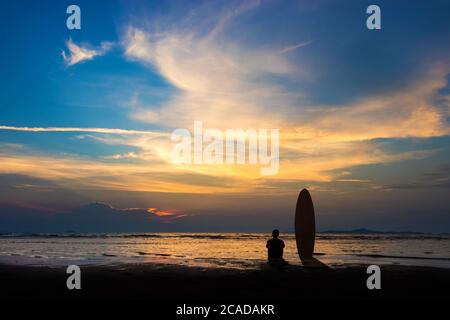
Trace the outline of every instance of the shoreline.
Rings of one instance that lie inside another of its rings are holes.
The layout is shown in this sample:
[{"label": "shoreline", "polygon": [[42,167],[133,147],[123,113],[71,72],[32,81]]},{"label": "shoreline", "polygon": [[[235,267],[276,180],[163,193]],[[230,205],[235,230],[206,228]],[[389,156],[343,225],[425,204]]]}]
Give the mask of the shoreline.
[{"label": "shoreline", "polygon": [[255,301],[290,302],[321,299],[332,300],[348,300],[352,299],[371,300],[449,300],[448,289],[450,285],[450,270],[441,268],[388,265],[381,266],[381,290],[367,290],[366,281],[369,276],[366,272],[367,265],[349,265],[337,268],[309,268],[297,266],[290,266],[282,271],[264,267],[258,270],[214,269],[162,264],[148,263],[144,264],[110,265],[89,265],[81,267],[81,290],[68,290],[66,286],[67,273],[64,267],[24,266],[0,264],[0,281],[2,288],[0,295],[3,300],[108,300],[112,299],[133,300],[195,302]]},{"label": "shoreline", "polygon": [[[249,258],[245,259],[220,257],[216,258],[204,257],[189,258],[184,256],[143,252],[136,252],[136,255],[121,256],[113,254],[105,253],[96,256],[86,257],[49,257],[37,254],[33,256],[17,254],[10,254],[0,255],[0,265],[39,267],[61,268],[71,264],[83,266],[146,265],[152,264],[155,265],[180,266],[196,268],[219,269],[231,269],[252,271],[257,270],[266,264],[266,259]],[[395,266],[435,268],[450,270],[450,258],[444,257],[425,257],[403,256],[396,256],[376,254],[359,254],[333,255],[321,253],[315,253],[314,256],[324,263],[332,268],[338,268],[345,267],[349,265],[366,265]],[[285,259],[291,267],[295,268],[303,266],[300,260],[296,259]]]}]

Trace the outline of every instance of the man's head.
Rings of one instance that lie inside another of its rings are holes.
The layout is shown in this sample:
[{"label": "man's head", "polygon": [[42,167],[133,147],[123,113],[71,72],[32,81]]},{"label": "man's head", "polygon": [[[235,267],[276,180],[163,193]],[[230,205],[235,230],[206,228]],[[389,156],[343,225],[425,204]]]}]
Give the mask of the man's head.
[{"label": "man's head", "polygon": [[274,229],[272,232],[273,239],[274,238],[278,238],[279,234],[279,230],[278,229]]}]

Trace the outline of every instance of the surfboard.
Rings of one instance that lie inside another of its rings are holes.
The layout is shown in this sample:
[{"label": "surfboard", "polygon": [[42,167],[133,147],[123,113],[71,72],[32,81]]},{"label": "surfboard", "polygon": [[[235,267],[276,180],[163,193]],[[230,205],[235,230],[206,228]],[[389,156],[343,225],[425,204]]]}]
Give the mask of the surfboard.
[{"label": "surfboard", "polygon": [[311,196],[307,189],[303,189],[300,193],[297,200],[295,218],[295,232],[298,255],[302,261],[305,260],[312,259],[313,254],[314,250],[315,238],[315,217],[314,208]]}]

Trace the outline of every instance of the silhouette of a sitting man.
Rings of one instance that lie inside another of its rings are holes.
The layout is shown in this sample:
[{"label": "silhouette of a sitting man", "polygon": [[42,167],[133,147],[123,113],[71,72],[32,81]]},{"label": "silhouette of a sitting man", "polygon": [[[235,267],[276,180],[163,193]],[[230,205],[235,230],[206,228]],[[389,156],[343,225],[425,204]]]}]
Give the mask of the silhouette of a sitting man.
[{"label": "silhouette of a sitting man", "polygon": [[285,265],[287,263],[286,262],[283,258],[283,250],[285,247],[284,241],[278,238],[279,234],[279,232],[276,228],[272,233],[273,238],[267,241],[266,248],[267,246],[268,252],[268,263],[272,265],[279,266]]}]

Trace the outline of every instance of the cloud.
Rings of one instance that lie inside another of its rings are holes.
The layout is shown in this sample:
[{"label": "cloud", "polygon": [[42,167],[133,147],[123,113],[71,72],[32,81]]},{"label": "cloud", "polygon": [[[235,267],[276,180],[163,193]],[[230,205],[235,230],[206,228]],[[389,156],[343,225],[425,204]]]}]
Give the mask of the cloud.
[{"label": "cloud", "polygon": [[157,216],[158,217],[165,217],[172,220],[174,219],[178,219],[187,216],[186,214],[181,213],[177,210],[163,210],[156,208],[148,208],[147,211]]},{"label": "cloud", "polygon": [[110,156],[106,156],[105,159],[112,159],[116,160],[123,159],[130,159],[139,158],[139,156],[134,152],[127,152],[129,153],[119,154],[115,154]]},{"label": "cloud", "polygon": [[[91,132],[86,137],[111,146],[132,146],[133,151],[118,152],[93,158],[29,155],[19,155],[9,152],[0,158],[0,172],[25,173],[56,180],[61,184],[78,183],[77,187],[143,191],[208,193],[257,192],[286,192],[292,185],[276,184],[280,181],[338,182],[343,179],[338,172],[356,166],[393,163],[436,156],[440,149],[422,150],[420,146],[403,151],[389,150],[376,139],[409,139],[445,136],[450,134],[447,118],[449,114],[449,96],[439,92],[446,86],[450,69],[448,64],[430,66],[408,85],[382,94],[369,96],[348,104],[312,105],[302,84],[311,80],[303,68],[306,62],[287,53],[308,45],[312,41],[302,42],[283,48],[269,46],[265,43],[244,42],[226,35],[227,29],[241,17],[259,7],[259,2],[255,1],[217,11],[207,19],[216,23],[206,24],[197,16],[188,21],[176,16],[169,25],[161,21],[154,21],[159,28],[128,26],[121,41],[126,58],[148,66],[149,72],[156,72],[173,87],[158,106],[132,101],[130,119],[156,125],[157,131],[147,131],[106,128],[22,127],[0,126],[0,130],[15,130],[33,132]],[[269,179],[261,179],[259,166],[199,165],[173,165],[170,158],[172,143],[169,139],[172,128],[191,128],[194,120],[203,120],[205,128],[280,128],[280,172]],[[348,176],[346,181],[358,181],[358,177]],[[132,98],[138,100],[140,88]]]},{"label": "cloud", "polygon": [[305,41],[307,42],[302,42],[295,45],[289,46],[282,49],[277,52],[280,54],[284,54],[289,52],[294,51],[297,49],[307,46],[313,42],[311,41]]},{"label": "cloud", "polygon": [[[266,45],[248,44],[225,35],[227,28],[244,13],[255,8],[260,4],[247,7],[244,11],[228,9],[215,16],[217,22],[208,29],[200,22],[190,21],[188,29],[182,19],[160,29],[129,27],[123,41],[126,56],[130,59],[142,63],[165,78],[178,91],[161,105],[134,108],[130,116],[134,120],[150,123],[169,128],[178,127],[191,128],[194,120],[203,120],[205,127],[222,129],[227,128],[280,128],[281,163],[278,175],[262,182],[257,171],[247,166],[194,166],[176,166],[181,170],[188,170],[217,177],[230,175],[239,179],[251,189],[268,187],[278,179],[293,178],[298,180],[329,181],[340,179],[334,171],[355,166],[391,163],[434,156],[440,150],[387,151],[376,139],[394,139],[429,138],[450,135],[447,119],[449,109],[441,107],[435,102],[440,90],[446,86],[446,78],[450,71],[449,65],[445,63],[430,66],[408,85],[387,93],[365,97],[355,102],[341,105],[311,105],[307,91],[303,91],[301,84],[310,80],[302,67],[305,62],[298,59],[294,63],[287,53],[310,44],[311,40],[280,49],[271,48]],[[283,84],[291,82],[300,84],[298,89]],[[166,152],[160,152],[161,157],[167,156]],[[144,141],[140,146],[146,149]],[[140,144],[133,141],[133,146]]]},{"label": "cloud", "polygon": [[175,223],[180,219],[182,219],[188,215],[168,210],[168,211],[155,208],[116,208],[108,204],[95,202],[75,208],[67,212],[59,212],[53,208],[49,208],[39,205],[23,203],[11,204],[6,204],[0,203],[0,212],[1,232],[66,232],[70,230],[81,233],[135,232],[140,232],[159,231],[169,224]]},{"label": "cloud", "polygon": [[129,135],[159,135],[159,133],[151,131],[133,130],[122,129],[112,128],[91,128],[69,127],[24,127],[8,126],[0,125],[0,130],[20,131],[31,132],[87,132],[108,134]]},{"label": "cloud", "polygon": [[101,56],[107,53],[112,47],[114,43],[106,41],[102,42],[98,48],[91,48],[87,46],[78,45],[73,42],[71,38],[65,42],[68,50],[69,50],[67,54],[63,49],[61,52],[63,58],[67,66],[71,66],[86,60],[91,60],[97,56]]},{"label": "cloud", "polygon": [[244,165],[217,165],[176,166],[166,161],[160,156],[151,155],[144,153],[143,157],[133,158],[133,162],[122,162],[128,159],[111,159],[85,158],[70,156],[18,155],[0,154],[0,173],[7,174],[23,174],[51,181],[61,188],[84,190],[114,190],[148,192],[191,193],[208,194],[219,193],[224,194],[241,193],[280,194],[293,192],[292,185],[279,185],[276,181],[290,180],[300,182],[305,181],[332,182],[343,177],[335,171],[353,166],[384,163],[392,163],[414,159],[423,159],[436,154],[437,150],[413,151],[390,153],[384,151],[375,143],[362,144],[358,147],[351,145],[333,149],[325,149],[307,156],[301,157],[282,158],[279,174],[271,178],[261,178],[258,166]]},{"label": "cloud", "polygon": [[239,190],[239,188],[230,188],[229,184],[230,178],[223,177],[223,174],[212,175],[199,169],[191,168],[177,168],[163,161],[159,162],[141,160],[133,164],[112,160],[78,158],[69,156],[15,155],[0,153],[0,174],[22,174],[52,181],[61,188],[74,189],[93,189],[139,191],[144,192],[198,193],[231,192]]},{"label": "cloud", "polygon": [[[211,127],[220,128],[224,126],[223,119],[230,120],[226,123],[237,123],[244,126],[260,126],[269,119],[274,123],[280,114],[274,107],[284,109],[301,96],[293,92],[287,92],[276,83],[270,80],[273,77],[290,77],[300,72],[297,67],[271,48],[252,48],[224,40],[218,29],[223,30],[224,26],[215,25],[206,35],[203,29],[179,30],[175,28],[162,34],[132,27],[127,30],[124,41],[125,53],[129,59],[141,62],[156,69],[168,82],[178,90],[161,108],[140,108],[132,112],[132,119],[168,127],[189,126],[195,119],[202,120]],[[235,113],[229,110],[240,110]],[[229,23],[231,18],[225,20]]]},{"label": "cloud", "polygon": [[421,78],[415,81],[409,86],[388,95],[371,96],[349,105],[331,107],[327,106],[316,106],[308,108],[309,114],[307,120],[297,125],[296,133],[299,138],[326,141],[358,141],[382,138],[400,138],[415,137],[424,138],[450,135],[450,128],[447,121],[446,110],[436,103],[436,99],[439,95],[439,90],[446,86],[446,78],[450,71],[449,65],[438,65],[431,68],[422,74]]},{"label": "cloud", "polygon": [[449,111],[438,107],[434,100],[440,88],[444,87],[449,68],[447,64],[432,66],[410,85],[388,95],[368,96],[350,105],[312,105],[308,98],[308,92],[283,85],[291,80],[299,84],[309,79],[302,69],[303,60],[292,61],[287,53],[310,44],[309,41],[275,50],[266,46],[243,43],[225,36],[226,28],[244,12],[255,9],[259,4],[255,2],[242,12],[236,8],[222,11],[216,18],[219,22],[206,30],[201,22],[191,22],[190,28],[181,28],[185,25],[179,21],[165,27],[163,33],[147,28],[129,27],[123,41],[126,57],[149,66],[152,71],[156,71],[178,90],[160,106],[149,105],[135,107],[129,116],[134,120],[151,123],[164,127],[191,127],[194,120],[203,120],[206,126],[214,128],[234,127],[249,128],[282,128],[285,133],[296,135],[299,140],[307,139],[335,141],[357,141],[387,137],[431,137],[449,134],[449,130],[445,120]]}]

